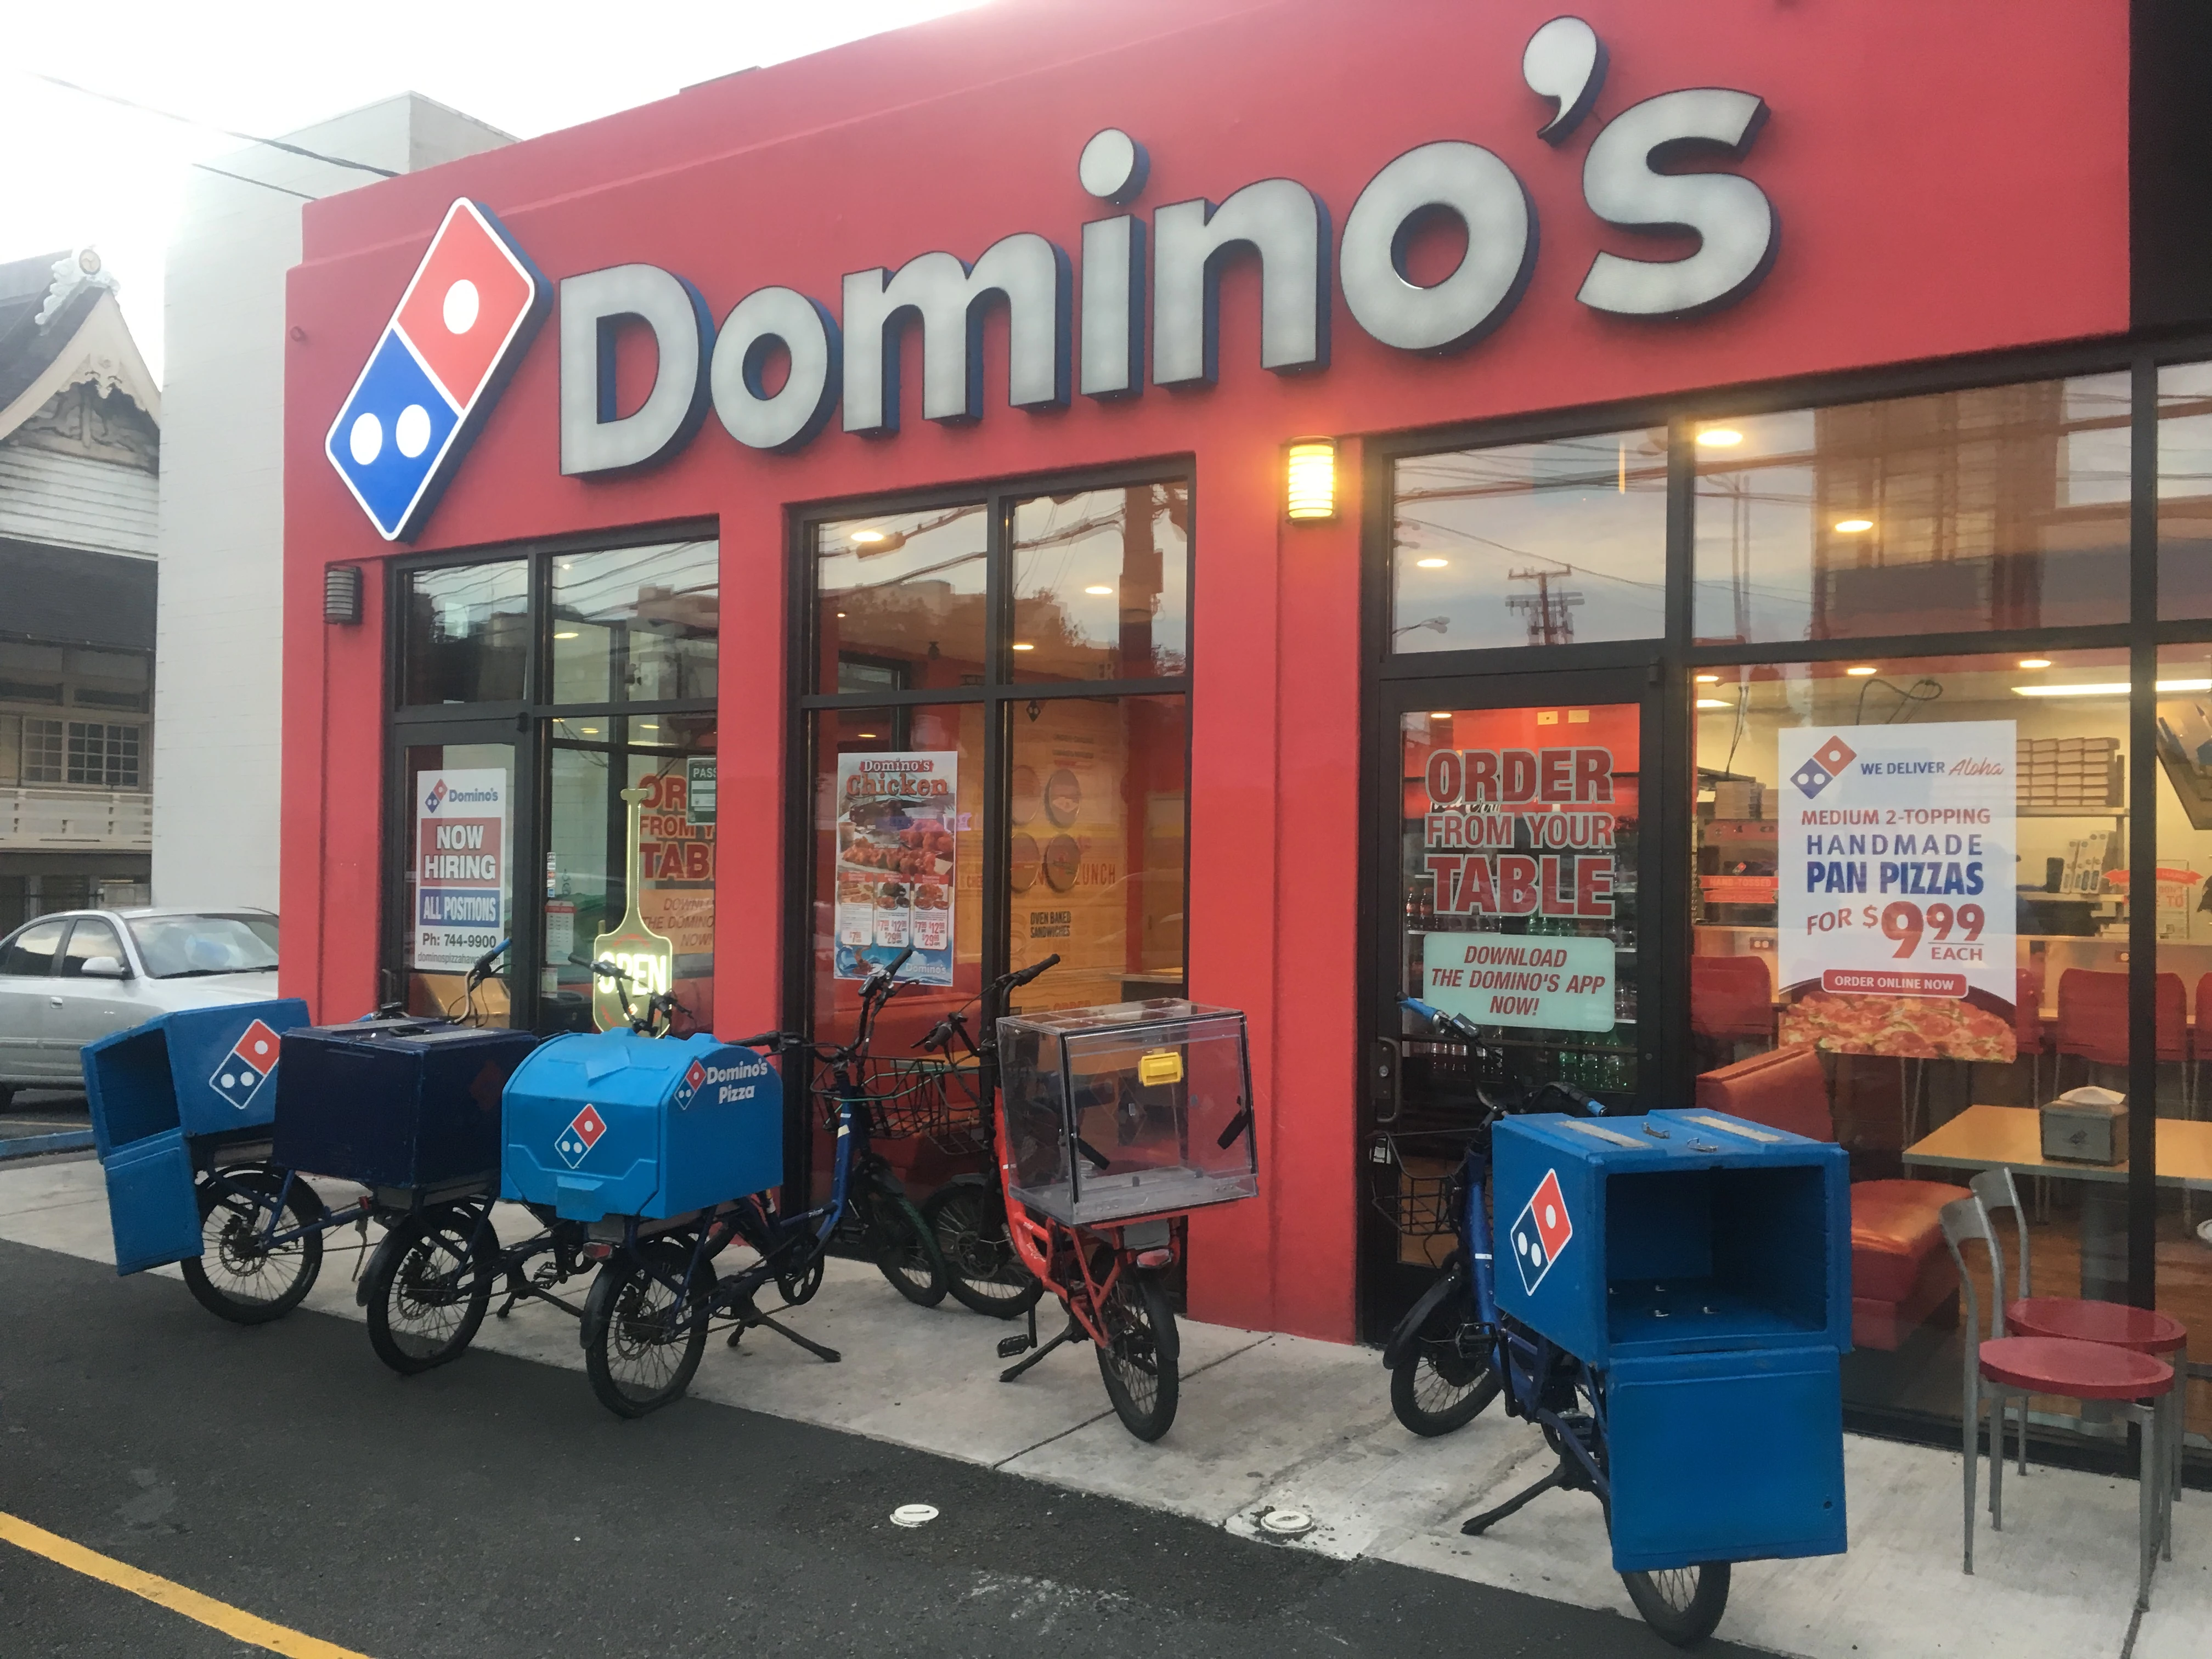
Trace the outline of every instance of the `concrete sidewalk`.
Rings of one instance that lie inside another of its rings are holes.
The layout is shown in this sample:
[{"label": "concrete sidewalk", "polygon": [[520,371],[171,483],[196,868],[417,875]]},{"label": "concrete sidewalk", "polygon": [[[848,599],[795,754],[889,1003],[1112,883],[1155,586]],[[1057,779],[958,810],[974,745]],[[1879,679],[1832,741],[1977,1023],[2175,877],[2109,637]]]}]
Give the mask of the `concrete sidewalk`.
[{"label": "concrete sidewalk", "polygon": [[[1634,1617],[1608,1561],[1600,1510],[1585,1494],[1550,1494],[1480,1540],[1460,1535],[1459,1520],[1540,1474],[1548,1458],[1538,1435],[1493,1411],[1452,1437],[1423,1442],[1391,1419],[1384,1374],[1371,1350],[1184,1322],[1182,1406],[1171,1433],[1152,1447],[1133,1442],[1112,1414],[1088,1349],[1062,1349],[1012,1386],[997,1382],[996,1340],[1018,1328],[976,1317],[951,1303],[921,1310],[900,1299],[872,1267],[833,1261],[820,1294],[788,1322],[843,1352],[843,1364],[827,1365],[768,1332],[753,1332],[738,1352],[712,1341],[691,1394],[1199,1518],[1248,1536],[1271,1507],[1308,1509],[1318,1520],[1314,1532],[1282,1547],[1378,1559]],[[1814,1658],[2002,1653],[2009,1659],[2090,1659],[2124,1653],[2132,1618],[2136,1493],[2132,1483],[2043,1468],[2007,1481],[2007,1531],[1978,1530],[1976,1577],[1960,1574],[1958,1454],[1852,1437],[1846,1439],[1851,1549],[1846,1556],[1739,1567],[1722,1636]],[[94,1260],[112,1261],[100,1167],[88,1159],[0,1170],[0,1237]],[[2212,1497],[2191,1492],[2178,1510],[2174,1561],[2162,1565],[2132,1651],[2137,1659],[2200,1659],[2212,1624]],[[554,1309],[526,1304],[504,1322],[487,1318],[477,1346],[581,1373],[574,1323]],[[334,1232],[309,1309],[358,1322],[351,1282],[356,1234]],[[526,1212],[501,1208],[501,1237],[520,1239],[533,1226]],[[325,1196],[344,1204],[356,1189],[331,1185]]]}]

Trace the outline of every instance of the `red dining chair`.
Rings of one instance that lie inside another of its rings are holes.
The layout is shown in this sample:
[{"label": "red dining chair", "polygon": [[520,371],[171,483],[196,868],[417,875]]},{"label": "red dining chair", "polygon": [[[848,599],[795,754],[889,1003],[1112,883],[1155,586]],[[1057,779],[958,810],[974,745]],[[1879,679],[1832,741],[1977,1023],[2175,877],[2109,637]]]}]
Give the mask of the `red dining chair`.
[{"label": "red dining chair", "polygon": [[[1993,1530],[2002,1531],[2003,1401],[2037,1395],[2110,1402],[2112,1415],[2139,1425],[2148,1449],[2139,1466],[2137,1609],[2148,1609],[2150,1579],[2161,1551],[2170,1551],[2171,1495],[2167,1480],[2172,1461],[2163,1439],[2172,1414],[2158,1405],[2174,1391],[2175,1369],[2166,1362],[2124,1348],[2058,1337],[2003,1335],[2002,1311],[2006,1304],[2003,1255],[1978,1200],[1969,1198],[1946,1205],[1941,1218],[1945,1241],[1958,1269],[1966,1303],[1963,1396],[1964,1573],[1972,1573],[1981,1421],[1985,1401],[1998,1404],[1992,1423],[1990,1505]],[[1985,1247],[1993,1294],[1987,1338],[1981,1332],[1978,1301],[1963,1248],[1977,1239]]]},{"label": "red dining chair", "polygon": [[[2092,1065],[2125,1066],[2129,1057],[2129,976],[2127,973],[2070,969],[2062,974],[2059,983],[2055,1050],[2060,1060],[2071,1054]],[[2185,1063],[2188,1058],[2187,992],[2179,974],[2157,974],[2154,988],[2157,1060]]]},{"label": "red dining chair", "polygon": [[1736,1044],[1749,1040],[1764,1048],[1772,1046],[1775,1025],[1772,983],[1765,963],[1753,957],[1694,955],[1690,967],[1692,1034],[1712,1046],[1721,1064],[1734,1060]]},{"label": "red dining chair", "polygon": [[[1976,1174],[1968,1183],[1986,1221],[1993,1212],[2009,1207],[2015,1221],[2018,1247],[2017,1295],[2002,1304],[2002,1327],[2005,1334],[2084,1340],[2126,1349],[2180,1366],[2189,1338],[2186,1326],[2168,1313],[2111,1301],[2081,1297],[2036,1297],[2033,1291],[2027,1222],[2011,1169],[2002,1166]],[[2173,1419],[2165,1425],[2166,1443],[2172,1456],[2172,1490],[2179,1494],[2185,1426],[2181,1420],[2185,1404],[2184,1391],[2178,1387],[2161,1399],[2160,1406]],[[2027,1474],[2027,1399],[2021,1397],[2018,1473]]]},{"label": "red dining chair", "polygon": [[2015,1042],[2019,1055],[2031,1060],[2031,1104],[2040,1104],[2039,1062],[2045,1051],[2045,1038],[2040,1011],[2040,988],[2031,969],[2021,968],[2016,969],[2016,990],[2014,1016]]},{"label": "red dining chair", "polygon": [[[2196,1021],[2191,1041],[2191,1060],[2195,1066],[2212,1059],[2212,973],[2199,979],[2195,999]],[[2190,1114],[2193,1118],[2194,1087],[2189,1091]]]}]

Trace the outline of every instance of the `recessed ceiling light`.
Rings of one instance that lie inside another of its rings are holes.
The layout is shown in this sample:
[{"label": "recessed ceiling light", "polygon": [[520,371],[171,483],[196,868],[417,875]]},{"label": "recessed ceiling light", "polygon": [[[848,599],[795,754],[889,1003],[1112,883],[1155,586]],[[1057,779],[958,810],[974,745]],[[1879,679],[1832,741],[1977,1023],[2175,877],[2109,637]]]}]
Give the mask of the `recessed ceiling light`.
[{"label": "recessed ceiling light", "polygon": [[1854,517],[1837,520],[1833,526],[1837,532],[1847,534],[1856,534],[1870,531],[1874,526],[1874,521],[1869,519]]},{"label": "recessed ceiling light", "polygon": [[1712,673],[1701,673],[1693,677],[1696,684],[1719,684],[1721,676]]},{"label": "recessed ceiling light", "polygon": [[552,636],[555,641],[565,641],[576,639],[580,636],[579,631],[575,630],[556,631]]},{"label": "recessed ceiling light", "polygon": [[847,613],[842,611],[835,613],[836,619],[842,619],[845,618]]},{"label": "recessed ceiling light", "polygon": [[1847,675],[1854,677],[1868,677],[1875,674],[1878,671],[1877,666],[1871,665],[1858,665],[1848,667],[1845,671]]},{"label": "recessed ceiling light", "polygon": [[1743,434],[1740,430],[1723,427],[1705,428],[1697,434],[1696,441],[1700,447],[1734,447],[1743,442]]},{"label": "recessed ceiling light", "polygon": [[647,721],[639,721],[640,729],[647,731],[658,731],[659,727],[658,722]]},{"label": "recessed ceiling light", "polygon": [[1695,701],[1695,708],[1703,710],[1730,709],[1735,708],[1735,704],[1724,700],[1711,698],[1699,698]]},{"label": "recessed ceiling light", "polygon": [[[2033,697],[2106,696],[2117,696],[2127,695],[2130,688],[2125,682],[2067,684],[2040,684],[2010,688],[2015,694]],[[2212,678],[2191,678],[2157,681],[2154,687],[2158,692],[2199,692],[2212,690]]]},{"label": "recessed ceiling light", "polygon": [[586,726],[580,727],[580,731],[586,735],[599,735],[599,727]]},{"label": "recessed ceiling light", "polygon": [[1451,717],[1449,711],[1433,711],[1427,717],[1431,720],[1445,720]]},{"label": "recessed ceiling light", "polygon": [[1034,644],[1028,642],[1015,642],[1011,648],[1017,652],[1030,652],[1035,649]]},{"label": "recessed ceiling light", "polygon": [[1446,558],[1437,556],[1420,558],[1415,562],[1417,568],[1426,569],[1435,569],[1447,568],[1449,562]]},{"label": "recessed ceiling light", "polygon": [[878,737],[877,733],[871,732],[863,732],[857,734],[860,738],[866,739],[873,739]]},{"label": "recessed ceiling light", "polygon": [[2051,659],[2039,658],[2031,658],[2020,660],[2019,667],[2025,670],[2039,670],[2050,668],[2052,665]]},{"label": "recessed ceiling light", "polygon": [[885,532],[872,529],[863,529],[850,532],[849,540],[854,544],[866,545],[878,544],[886,539]]},{"label": "recessed ceiling light", "polygon": [[1086,594],[1096,596],[1110,596],[1115,591],[1113,587],[1107,585],[1099,584],[1088,586],[1084,590]]}]

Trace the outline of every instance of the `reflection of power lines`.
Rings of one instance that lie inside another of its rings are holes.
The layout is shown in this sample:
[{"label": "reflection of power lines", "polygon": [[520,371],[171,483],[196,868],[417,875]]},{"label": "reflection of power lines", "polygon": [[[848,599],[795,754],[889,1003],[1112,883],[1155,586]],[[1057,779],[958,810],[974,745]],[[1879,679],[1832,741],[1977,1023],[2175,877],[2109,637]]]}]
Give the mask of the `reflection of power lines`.
[{"label": "reflection of power lines", "polygon": [[1528,642],[1531,645],[1571,644],[1574,636],[1571,610],[1583,604],[1583,595],[1577,590],[1552,588],[1553,580],[1571,574],[1568,568],[1553,569],[1518,568],[1508,572],[1508,580],[1532,580],[1537,584],[1535,593],[1510,595],[1505,601],[1508,609],[1528,614]]}]

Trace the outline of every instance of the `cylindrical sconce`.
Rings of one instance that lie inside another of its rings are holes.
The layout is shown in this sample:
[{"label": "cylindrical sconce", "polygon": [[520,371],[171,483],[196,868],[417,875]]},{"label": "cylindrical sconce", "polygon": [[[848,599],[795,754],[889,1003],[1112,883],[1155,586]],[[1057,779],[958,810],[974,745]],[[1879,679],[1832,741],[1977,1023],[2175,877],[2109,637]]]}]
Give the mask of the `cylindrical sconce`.
[{"label": "cylindrical sconce", "polygon": [[1329,520],[1336,517],[1336,441],[1331,437],[1294,439],[1286,448],[1285,498],[1286,517],[1294,521]]},{"label": "cylindrical sconce", "polygon": [[362,571],[359,566],[341,564],[325,567],[325,617],[326,623],[356,624],[362,621]]}]

